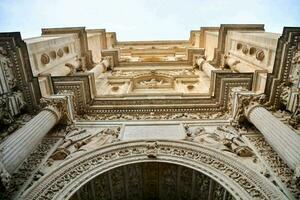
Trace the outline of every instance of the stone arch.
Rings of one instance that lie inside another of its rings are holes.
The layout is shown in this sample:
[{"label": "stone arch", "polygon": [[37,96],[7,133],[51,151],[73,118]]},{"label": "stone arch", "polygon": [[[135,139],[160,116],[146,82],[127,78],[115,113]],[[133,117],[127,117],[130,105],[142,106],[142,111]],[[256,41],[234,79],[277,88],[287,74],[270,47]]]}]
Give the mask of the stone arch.
[{"label": "stone arch", "polygon": [[107,145],[93,151],[88,152],[72,159],[66,161],[58,168],[51,173],[46,175],[25,192],[22,198],[26,200],[45,199],[68,199],[83,185],[95,177],[101,174],[117,167],[133,163],[146,162],[163,162],[172,163],[188,167],[198,171],[208,176],[216,181],[220,184],[237,199],[285,199],[282,193],[273,185],[261,175],[229,156],[213,149],[189,142],[183,141],[160,140],[155,142],[137,141],[125,141],[113,144]]},{"label": "stone arch", "polygon": [[75,194],[73,194],[70,200],[99,200],[119,199],[130,200],[139,200],[143,199],[148,200],[158,199],[162,200],[166,200],[170,199],[175,200],[198,200],[211,199],[234,200],[233,196],[220,184],[204,174],[192,169],[191,168],[176,164],[163,162],[147,161],[121,166],[110,170],[92,179],[77,190]]}]

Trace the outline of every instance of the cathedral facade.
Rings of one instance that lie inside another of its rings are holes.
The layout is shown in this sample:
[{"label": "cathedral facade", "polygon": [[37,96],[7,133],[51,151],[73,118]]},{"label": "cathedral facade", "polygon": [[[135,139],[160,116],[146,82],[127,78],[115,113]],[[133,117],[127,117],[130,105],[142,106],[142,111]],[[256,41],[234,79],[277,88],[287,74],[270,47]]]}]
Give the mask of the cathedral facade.
[{"label": "cathedral facade", "polygon": [[279,199],[300,200],[300,27],[285,27],[281,34],[265,32],[263,24],[223,24],[218,27],[202,27],[198,30],[191,30],[188,40],[119,41],[115,32],[108,32],[104,29],[88,29],[84,27],[44,28],[40,37],[23,39],[19,32],[0,33],[0,162],[1,184],[0,199],[49,200],[102,200],[177,199],[184,200]]}]

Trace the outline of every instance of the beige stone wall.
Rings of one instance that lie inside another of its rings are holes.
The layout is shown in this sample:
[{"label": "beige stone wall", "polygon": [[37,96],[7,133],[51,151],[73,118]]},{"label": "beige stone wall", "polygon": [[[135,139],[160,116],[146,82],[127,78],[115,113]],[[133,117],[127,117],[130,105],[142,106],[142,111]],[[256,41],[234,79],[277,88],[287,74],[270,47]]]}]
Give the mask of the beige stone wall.
[{"label": "beige stone wall", "polygon": [[205,53],[208,61],[212,60],[214,56],[214,49],[217,48],[218,44],[218,32],[214,31],[207,31],[203,34],[205,34]]},{"label": "beige stone wall", "polygon": [[97,63],[101,61],[101,33],[92,33],[94,34],[89,34],[87,35],[88,39],[88,46],[89,50],[93,51],[92,52],[93,62]]}]

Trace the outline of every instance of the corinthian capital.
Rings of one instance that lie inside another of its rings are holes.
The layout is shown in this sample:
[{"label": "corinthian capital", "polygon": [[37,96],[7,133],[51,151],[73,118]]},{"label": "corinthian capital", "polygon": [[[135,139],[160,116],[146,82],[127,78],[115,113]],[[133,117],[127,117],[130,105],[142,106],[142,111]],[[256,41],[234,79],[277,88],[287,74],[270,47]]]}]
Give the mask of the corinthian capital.
[{"label": "corinthian capital", "polygon": [[249,114],[253,108],[260,106],[264,106],[265,102],[266,102],[266,98],[265,94],[256,94],[243,88],[239,87],[240,88],[233,88],[231,94],[231,102],[232,106],[231,107],[232,111],[233,121],[239,125],[240,125],[248,121]]},{"label": "corinthian capital", "polygon": [[49,96],[51,97],[43,98],[40,101],[40,102],[43,107],[44,107],[43,110],[47,110],[54,113],[55,114],[57,118],[57,122],[62,118],[68,117],[67,106],[67,97],[65,96]]}]

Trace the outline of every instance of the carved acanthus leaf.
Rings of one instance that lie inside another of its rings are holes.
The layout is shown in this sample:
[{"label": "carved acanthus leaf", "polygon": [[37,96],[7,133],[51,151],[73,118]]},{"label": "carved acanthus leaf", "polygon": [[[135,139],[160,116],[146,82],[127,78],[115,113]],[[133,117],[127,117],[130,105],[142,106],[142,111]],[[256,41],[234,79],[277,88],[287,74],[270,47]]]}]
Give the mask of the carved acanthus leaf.
[{"label": "carved acanthus leaf", "polygon": [[230,109],[232,110],[233,125],[239,126],[240,127],[244,126],[249,123],[248,122],[247,118],[248,118],[249,111],[253,108],[257,106],[265,106],[266,100],[266,95],[264,94],[256,94],[242,88],[233,88],[231,94],[231,105],[232,105]]},{"label": "carved acanthus leaf", "polygon": [[58,95],[60,96],[52,96],[45,98],[41,98],[40,101],[41,104],[44,108],[44,110],[48,110],[52,112],[57,116],[58,120],[59,120],[62,118],[61,122],[66,122],[70,120],[70,117],[68,116],[67,103],[67,98],[66,96],[62,96]]}]

